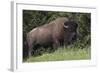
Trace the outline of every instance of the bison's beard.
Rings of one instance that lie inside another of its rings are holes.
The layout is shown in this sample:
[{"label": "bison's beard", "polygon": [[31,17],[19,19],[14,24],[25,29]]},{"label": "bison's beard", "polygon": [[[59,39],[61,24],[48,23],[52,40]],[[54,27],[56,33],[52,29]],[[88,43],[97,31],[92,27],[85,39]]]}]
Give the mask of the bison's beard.
[{"label": "bison's beard", "polygon": [[64,35],[64,43],[66,46],[73,43],[77,40],[77,34],[78,33],[74,32],[66,35]]}]

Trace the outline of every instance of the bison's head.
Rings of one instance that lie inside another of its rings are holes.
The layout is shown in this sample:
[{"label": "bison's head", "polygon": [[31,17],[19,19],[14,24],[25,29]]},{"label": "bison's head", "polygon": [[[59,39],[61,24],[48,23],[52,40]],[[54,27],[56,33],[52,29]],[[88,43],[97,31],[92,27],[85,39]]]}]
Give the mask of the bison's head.
[{"label": "bison's head", "polygon": [[64,23],[64,42],[68,44],[69,43],[70,43],[74,42],[77,38],[77,30],[78,24],[76,22],[72,21],[68,21]]}]

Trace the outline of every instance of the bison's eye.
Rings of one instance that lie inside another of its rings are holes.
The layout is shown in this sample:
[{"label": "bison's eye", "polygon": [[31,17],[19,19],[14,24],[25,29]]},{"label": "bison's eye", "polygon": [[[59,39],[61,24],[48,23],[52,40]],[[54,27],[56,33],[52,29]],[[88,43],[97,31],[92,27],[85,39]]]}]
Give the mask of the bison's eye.
[{"label": "bison's eye", "polygon": [[68,21],[64,23],[64,27],[65,31],[68,31],[73,32],[77,30],[78,24],[73,21]]}]

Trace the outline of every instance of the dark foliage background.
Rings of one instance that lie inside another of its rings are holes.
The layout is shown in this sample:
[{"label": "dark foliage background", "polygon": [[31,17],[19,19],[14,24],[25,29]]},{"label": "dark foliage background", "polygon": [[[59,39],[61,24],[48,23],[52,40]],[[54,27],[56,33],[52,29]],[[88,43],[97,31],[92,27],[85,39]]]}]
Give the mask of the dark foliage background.
[{"label": "dark foliage background", "polygon": [[78,23],[79,28],[78,26],[78,32],[79,36],[77,42],[75,42],[72,46],[72,47],[76,47],[83,48],[87,46],[90,46],[91,44],[91,14],[89,13],[78,13],[74,12],[76,13],[68,12],[60,12],[46,11],[37,11],[27,10],[23,10],[23,56],[24,56],[28,53],[24,51],[28,51],[28,47],[26,45],[26,34],[34,28],[38,26],[45,25],[43,24],[48,23],[53,20],[57,18],[58,17],[68,17],[68,18],[73,20]]}]

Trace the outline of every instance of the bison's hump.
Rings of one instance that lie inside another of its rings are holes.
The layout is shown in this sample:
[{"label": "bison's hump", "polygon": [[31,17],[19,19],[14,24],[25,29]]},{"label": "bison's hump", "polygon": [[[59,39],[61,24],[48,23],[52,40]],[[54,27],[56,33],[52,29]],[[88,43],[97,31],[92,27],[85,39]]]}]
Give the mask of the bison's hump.
[{"label": "bison's hump", "polygon": [[55,20],[55,21],[59,21],[62,22],[70,20],[66,17],[60,17]]}]

